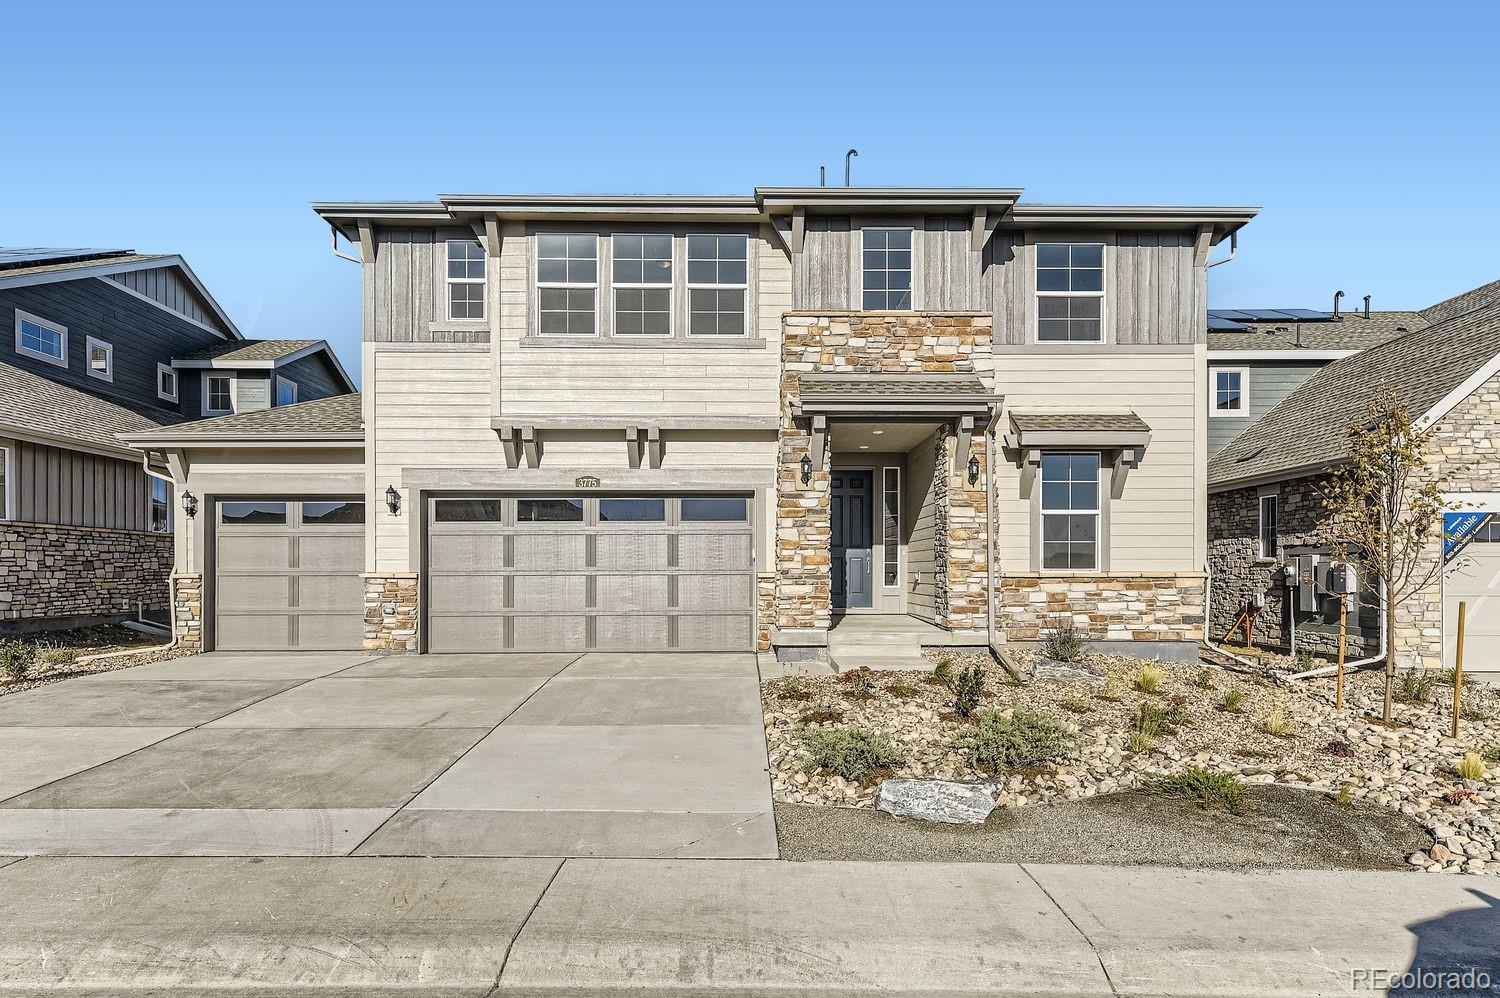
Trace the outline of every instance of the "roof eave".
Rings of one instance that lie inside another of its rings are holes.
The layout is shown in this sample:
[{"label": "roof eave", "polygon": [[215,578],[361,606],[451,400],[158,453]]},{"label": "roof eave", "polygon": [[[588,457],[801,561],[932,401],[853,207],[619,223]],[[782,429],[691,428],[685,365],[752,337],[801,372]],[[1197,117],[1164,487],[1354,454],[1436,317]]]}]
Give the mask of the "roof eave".
[{"label": "roof eave", "polygon": [[336,432],[264,434],[242,433],[178,433],[160,432],[120,435],[119,440],[137,450],[158,449],[164,447],[186,448],[197,447],[270,447],[293,446],[320,447],[348,447],[355,443],[364,444],[365,432],[340,431]]},{"label": "roof eave", "polygon": [[1347,457],[1338,457],[1230,479],[1215,479],[1211,475],[1208,484],[1208,490],[1211,494],[1276,483],[1318,475],[1347,463]]}]

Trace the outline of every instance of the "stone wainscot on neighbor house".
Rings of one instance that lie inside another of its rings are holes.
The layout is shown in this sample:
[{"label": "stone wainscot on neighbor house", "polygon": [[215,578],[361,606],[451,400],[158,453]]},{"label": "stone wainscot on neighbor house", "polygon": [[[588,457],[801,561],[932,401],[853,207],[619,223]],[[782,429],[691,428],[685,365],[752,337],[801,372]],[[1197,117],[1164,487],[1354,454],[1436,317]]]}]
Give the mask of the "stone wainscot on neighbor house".
[{"label": "stone wainscot on neighbor house", "polygon": [[221,413],[248,411],[353,391],[353,385],[323,340],[246,340],[181,257],[119,250],[0,248],[0,632],[52,629],[134,618],[143,611],[166,612],[175,509],[166,467],[143,461],[143,453],[122,443],[119,435],[145,432]]},{"label": "stone wainscot on neighbor house", "polygon": [[[1329,561],[1316,533],[1323,511],[1318,484],[1345,459],[1348,429],[1382,390],[1393,390],[1431,435],[1430,460],[1449,477],[1451,510],[1445,532],[1463,531],[1445,554],[1442,537],[1433,538],[1429,558],[1447,560],[1439,583],[1398,609],[1396,658],[1401,666],[1452,666],[1459,600],[1468,604],[1466,666],[1476,674],[1500,679],[1500,519],[1500,345],[1500,285],[1499,281],[1458,298],[1444,316],[1424,311],[1428,323],[1391,341],[1328,364],[1227,445],[1209,462],[1209,562],[1213,580],[1211,638],[1222,638],[1246,605],[1255,605],[1255,643],[1285,650],[1293,645],[1322,655],[1336,652],[1340,610],[1336,599],[1322,597],[1316,586]],[[1350,658],[1380,655],[1381,619],[1375,594],[1365,592],[1361,610],[1349,620]],[[1289,585],[1286,567],[1297,569]]]},{"label": "stone wainscot on neighbor house", "polygon": [[130,441],[160,456],[198,513],[177,525],[178,626],[191,647],[231,649],[350,648],[409,651],[770,650],[783,660],[840,657],[840,641],[874,643],[897,659],[927,646],[1034,642],[1057,617],[1070,616],[1101,646],[1192,660],[1204,626],[1207,479],[1206,282],[1210,253],[1256,214],[1255,208],[1025,204],[1014,189],[762,188],[747,196],[446,196],[428,203],[322,203],[314,208],[362,258],[363,400],[333,399],[138,433]]}]

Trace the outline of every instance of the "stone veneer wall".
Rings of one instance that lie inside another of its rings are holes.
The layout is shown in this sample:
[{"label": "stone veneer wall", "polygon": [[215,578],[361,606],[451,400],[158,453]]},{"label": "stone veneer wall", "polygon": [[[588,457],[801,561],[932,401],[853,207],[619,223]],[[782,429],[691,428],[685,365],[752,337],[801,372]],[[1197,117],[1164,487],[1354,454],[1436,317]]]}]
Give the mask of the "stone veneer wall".
[{"label": "stone veneer wall", "polygon": [[[940,574],[940,612],[951,630],[979,632],[988,630],[987,601],[988,580],[987,559],[988,506],[984,484],[987,479],[985,437],[977,430],[971,438],[970,452],[950,465],[940,460],[936,469],[949,468],[939,507],[944,519],[941,536],[946,537],[946,544],[938,546],[943,568]],[[968,463],[971,457],[979,461],[980,474],[975,485],[969,482]],[[948,434],[943,454],[956,443],[956,436]]]},{"label": "stone veneer wall", "polygon": [[771,636],[775,621],[776,575],[771,572],[757,574],[757,595],[756,644],[757,651],[767,651],[771,649]]},{"label": "stone veneer wall", "polygon": [[1037,641],[1062,617],[1071,617],[1076,626],[1094,640],[1140,642],[1198,642],[1203,636],[1205,587],[1202,573],[1138,573],[1134,575],[1061,575],[1029,573],[1003,575],[997,592],[997,623],[1010,641]]},{"label": "stone veneer wall", "polygon": [[204,650],[203,624],[204,603],[203,596],[203,575],[195,573],[172,575],[172,584],[174,603],[172,609],[173,629],[180,648],[190,653],[196,653]]},{"label": "stone veneer wall", "polygon": [[365,592],[364,605],[365,613],[363,646],[366,650],[379,651],[415,652],[418,648],[417,638],[419,577],[417,573],[364,574]]},{"label": "stone veneer wall", "polygon": [[35,621],[49,618],[135,616],[142,601],[148,609],[162,610],[168,606],[167,581],[173,567],[173,538],[167,534],[113,529],[5,521],[0,527],[0,621]]}]

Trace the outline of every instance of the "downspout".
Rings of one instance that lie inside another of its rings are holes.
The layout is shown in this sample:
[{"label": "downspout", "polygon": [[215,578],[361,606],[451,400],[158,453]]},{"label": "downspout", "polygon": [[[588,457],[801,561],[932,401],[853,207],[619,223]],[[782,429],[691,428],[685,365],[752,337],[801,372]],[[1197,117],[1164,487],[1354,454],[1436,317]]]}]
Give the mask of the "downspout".
[{"label": "downspout", "polygon": [[1210,564],[1205,564],[1205,586],[1204,629],[1203,644],[1210,649],[1251,669],[1260,670],[1260,664],[1226,650],[1211,640],[1212,613],[1211,613],[1213,588],[1212,583],[1212,569]]},{"label": "downspout", "polygon": [[1234,259],[1237,254],[1237,249],[1238,235],[1237,230],[1230,234],[1231,249],[1229,255],[1220,260],[1209,262],[1206,268],[1212,268],[1229,262]]},{"label": "downspout", "polygon": [[[180,637],[176,624],[176,604],[175,581],[176,570],[175,529],[172,538],[173,547],[172,568],[168,576],[169,599],[168,611],[171,636],[171,640],[166,644],[145,649],[133,649],[126,652],[112,653],[89,657],[89,661],[129,654],[136,654],[146,651],[161,651],[173,649],[180,643]],[[170,486],[168,507],[171,512],[175,499],[175,488],[177,484],[170,476],[161,474],[153,470],[150,464],[151,451],[143,449],[142,456],[143,470],[148,477],[166,482]],[[172,516],[175,522],[175,513],[168,513]]]},{"label": "downspout", "polygon": [[337,241],[340,233],[336,226],[330,223],[331,248],[334,255],[342,259],[360,264],[364,262],[361,258],[355,256],[344,252],[339,249]]}]

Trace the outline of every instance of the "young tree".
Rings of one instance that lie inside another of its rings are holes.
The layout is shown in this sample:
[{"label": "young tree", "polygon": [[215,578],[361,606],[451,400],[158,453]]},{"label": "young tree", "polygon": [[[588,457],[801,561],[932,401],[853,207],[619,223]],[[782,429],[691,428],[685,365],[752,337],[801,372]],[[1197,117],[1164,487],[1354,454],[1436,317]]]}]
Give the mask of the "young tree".
[{"label": "young tree", "polygon": [[1443,567],[1441,545],[1447,476],[1428,462],[1429,433],[1417,425],[1401,400],[1391,391],[1383,388],[1367,406],[1364,419],[1351,424],[1347,445],[1348,463],[1337,469],[1321,489],[1324,507],[1318,531],[1334,559],[1357,563],[1383,603],[1385,630],[1385,678],[1383,719],[1391,720],[1396,660],[1396,609],[1439,582]]}]

